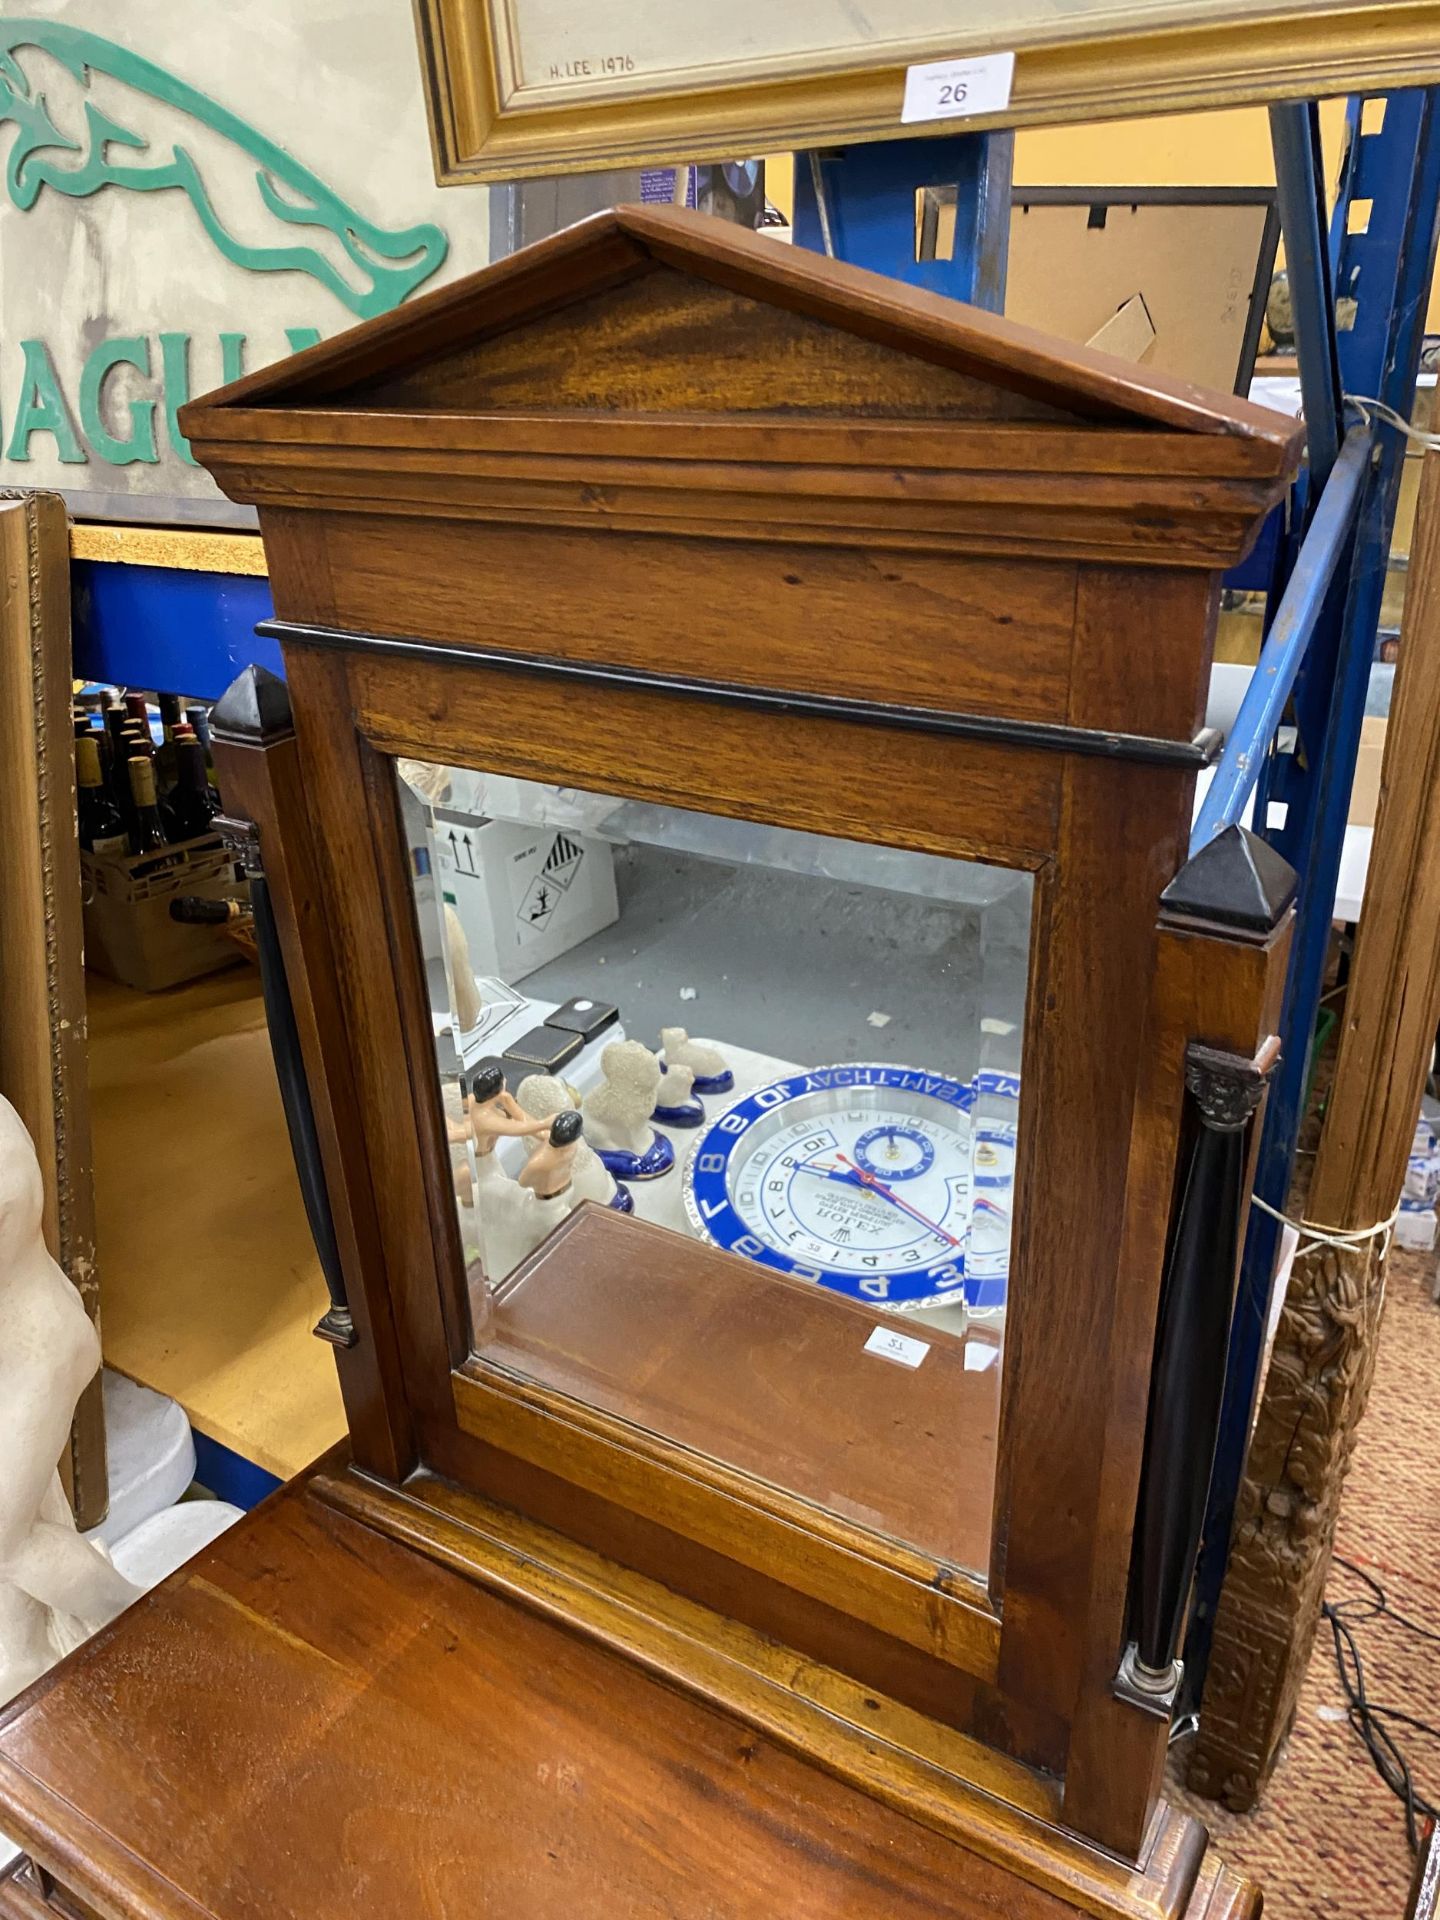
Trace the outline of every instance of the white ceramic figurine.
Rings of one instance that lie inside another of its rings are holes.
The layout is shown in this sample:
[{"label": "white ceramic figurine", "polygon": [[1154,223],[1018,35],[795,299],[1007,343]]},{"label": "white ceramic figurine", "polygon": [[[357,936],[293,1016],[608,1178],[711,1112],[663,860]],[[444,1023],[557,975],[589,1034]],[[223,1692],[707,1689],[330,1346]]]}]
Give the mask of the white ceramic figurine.
[{"label": "white ceramic figurine", "polygon": [[76,1401],[101,1364],[100,1342],[77,1293],[49,1255],[42,1237],[43,1185],[34,1147],[12,1106],[0,1097],[0,1704],[11,1698],[140,1595],[101,1551],[77,1534],[56,1465],[66,1444]]},{"label": "white ceramic figurine", "polygon": [[692,1039],[682,1026],[661,1029],[662,1058],[668,1073],[683,1067],[689,1069],[693,1077],[693,1091],[699,1094],[716,1094],[732,1090],[734,1085],[733,1073],[721,1052],[709,1042]]},{"label": "white ceramic figurine", "polygon": [[640,1041],[613,1041],[601,1052],[602,1081],[586,1095],[582,1105],[587,1135],[606,1168],[618,1179],[652,1179],[669,1171],[674,1164],[674,1150],[669,1141],[656,1131],[650,1120],[657,1103],[662,1076],[659,1061]]},{"label": "white ceramic figurine", "polygon": [[[576,1148],[571,1181],[576,1202],[587,1199],[621,1212],[633,1211],[633,1200],[626,1189],[618,1184],[588,1142],[581,1137]],[[527,1115],[548,1119],[575,1106],[571,1091],[563,1080],[553,1075],[535,1074],[526,1077],[518,1085],[515,1096],[519,1106]]]},{"label": "white ceramic figurine", "polygon": [[576,1198],[573,1185],[574,1168],[583,1130],[582,1116],[576,1111],[568,1108],[554,1115],[547,1135],[533,1146],[527,1163],[518,1176],[518,1183],[544,1202],[571,1196],[572,1206]]}]

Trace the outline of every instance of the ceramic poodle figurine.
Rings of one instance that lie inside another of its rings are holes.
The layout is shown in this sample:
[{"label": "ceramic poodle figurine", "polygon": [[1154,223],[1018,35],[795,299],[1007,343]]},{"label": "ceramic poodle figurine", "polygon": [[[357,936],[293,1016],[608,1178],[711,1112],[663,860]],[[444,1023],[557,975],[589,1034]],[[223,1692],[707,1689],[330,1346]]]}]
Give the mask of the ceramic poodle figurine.
[{"label": "ceramic poodle figurine", "polygon": [[656,1105],[651,1116],[654,1121],[667,1127],[690,1128],[702,1125],[705,1117],[704,1107],[692,1092],[694,1076],[690,1068],[683,1066],[666,1067],[662,1062]]},{"label": "ceramic poodle figurine", "polygon": [[670,1171],[676,1158],[671,1143],[654,1129],[651,1118],[656,1106],[662,1071],[657,1058],[640,1041],[612,1041],[601,1053],[602,1080],[582,1102],[586,1132],[603,1164],[617,1179],[640,1180],[656,1178]]},{"label": "ceramic poodle figurine", "polygon": [[661,1030],[662,1061],[667,1073],[683,1067],[692,1072],[694,1093],[705,1095],[725,1093],[734,1089],[734,1074],[720,1051],[708,1042],[691,1039],[684,1027],[669,1027]]},{"label": "ceramic poodle figurine", "polygon": [[57,1470],[79,1395],[101,1365],[100,1341],[77,1294],[45,1248],[42,1232],[43,1184],[32,1142],[12,1106],[0,1097],[0,1704],[12,1697],[139,1596],[100,1549],[79,1536]]}]

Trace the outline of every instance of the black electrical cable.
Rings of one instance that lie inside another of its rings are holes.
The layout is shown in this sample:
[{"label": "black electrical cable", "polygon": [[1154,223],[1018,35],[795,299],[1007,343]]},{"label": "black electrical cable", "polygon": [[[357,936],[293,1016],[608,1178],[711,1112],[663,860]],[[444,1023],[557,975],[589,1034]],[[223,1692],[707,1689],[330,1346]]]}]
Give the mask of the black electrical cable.
[{"label": "black electrical cable", "polygon": [[1418,1817],[1440,1819],[1440,1810],[1417,1791],[1410,1765],[1387,1723],[1408,1727],[1440,1743],[1440,1728],[1399,1708],[1385,1706],[1370,1699],[1353,1626],[1383,1617],[1426,1641],[1440,1643],[1440,1635],[1394,1611],[1380,1582],[1359,1566],[1336,1553],[1333,1563],[1362,1581],[1371,1598],[1324,1603],[1321,1614],[1331,1628],[1340,1683],[1346,1698],[1348,1721],[1365,1746],[1378,1776],[1405,1807],[1407,1841],[1412,1854],[1418,1851],[1420,1835]]}]

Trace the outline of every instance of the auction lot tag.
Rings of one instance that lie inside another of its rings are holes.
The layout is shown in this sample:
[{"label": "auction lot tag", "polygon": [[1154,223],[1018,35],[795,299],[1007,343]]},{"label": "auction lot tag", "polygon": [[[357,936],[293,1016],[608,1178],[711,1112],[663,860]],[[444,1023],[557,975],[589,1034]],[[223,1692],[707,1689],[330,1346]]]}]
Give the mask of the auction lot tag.
[{"label": "auction lot tag", "polygon": [[1015,62],[1013,51],[985,56],[912,65],[907,69],[901,115],[902,124],[967,117],[1004,111],[1010,101]]},{"label": "auction lot tag", "polygon": [[913,1369],[919,1366],[930,1349],[929,1344],[891,1329],[876,1326],[865,1343],[865,1351],[886,1358]]}]

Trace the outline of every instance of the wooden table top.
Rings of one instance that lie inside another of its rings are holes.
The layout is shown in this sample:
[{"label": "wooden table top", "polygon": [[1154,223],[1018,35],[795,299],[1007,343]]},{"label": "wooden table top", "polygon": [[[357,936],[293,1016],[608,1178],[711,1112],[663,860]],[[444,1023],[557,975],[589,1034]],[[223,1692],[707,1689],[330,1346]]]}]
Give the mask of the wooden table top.
[{"label": "wooden table top", "polygon": [[[266,1503],[0,1715],[0,1824],[99,1915],[282,1920],[291,1915],[505,1916],[505,1920],[736,1920],[781,1911],[791,1920],[923,1920],[1011,1911],[1005,1873],[614,1654],[335,1512],[299,1481]],[[1070,1912],[1052,1897],[1027,1891],[1026,1916]]]}]

